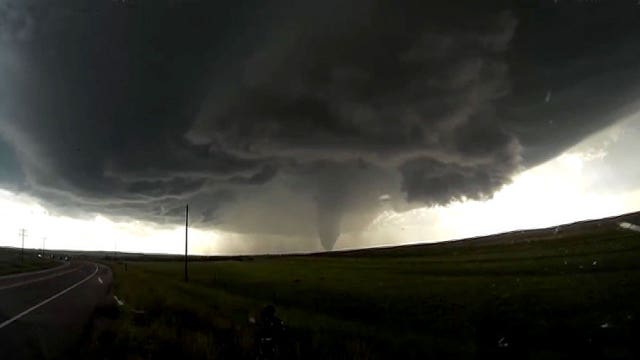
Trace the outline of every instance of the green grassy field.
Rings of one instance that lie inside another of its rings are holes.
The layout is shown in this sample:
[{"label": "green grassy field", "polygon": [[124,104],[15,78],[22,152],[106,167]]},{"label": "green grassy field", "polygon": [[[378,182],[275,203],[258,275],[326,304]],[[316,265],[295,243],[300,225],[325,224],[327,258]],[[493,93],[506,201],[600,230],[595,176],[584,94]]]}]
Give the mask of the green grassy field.
[{"label": "green grassy field", "polygon": [[90,339],[89,355],[111,358],[255,358],[255,326],[249,321],[265,304],[274,304],[288,328],[281,349],[281,358],[318,359],[434,358],[520,358],[543,359],[594,358],[630,359],[640,357],[640,345],[636,340],[640,332],[640,234],[621,229],[614,220],[566,226],[556,233],[552,229],[513,233],[460,242],[302,256],[247,257],[232,260],[202,261],[190,263],[190,283],[183,283],[182,263],[171,261],[155,262],[143,261],[112,264],[115,278],[114,293],[126,302],[126,306],[102,309],[102,315],[112,319],[103,323]]},{"label": "green grassy field", "polygon": [[33,271],[44,269],[58,265],[59,264],[48,259],[39,259],[35,253],[31,251],[25,252],[24,257],[21,257],[20,250],[4,248],[0,250],[0,275],[4,275],[22,272]]}]

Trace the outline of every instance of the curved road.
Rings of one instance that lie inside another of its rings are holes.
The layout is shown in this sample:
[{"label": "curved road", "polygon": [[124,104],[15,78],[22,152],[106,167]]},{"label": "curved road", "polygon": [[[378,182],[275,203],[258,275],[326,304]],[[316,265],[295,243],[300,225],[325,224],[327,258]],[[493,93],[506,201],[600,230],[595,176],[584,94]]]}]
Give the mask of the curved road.
[{"label": "curved road", "polygon": [[66,264],[47,270],[0,277],[0,359],[51,359],[61,356],[77,343],[96,306],[105,300],[109,293],[112,276],[109,267],[89,262],[75,262]]}]

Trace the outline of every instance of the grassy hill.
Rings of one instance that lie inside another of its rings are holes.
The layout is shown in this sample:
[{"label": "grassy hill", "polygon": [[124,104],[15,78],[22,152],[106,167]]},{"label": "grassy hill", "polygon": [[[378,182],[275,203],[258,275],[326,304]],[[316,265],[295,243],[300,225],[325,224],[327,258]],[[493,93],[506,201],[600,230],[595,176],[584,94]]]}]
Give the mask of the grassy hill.
[{"label": "grassy hill", "polygon": [[56,262],[48,259],[41,259],[37,257],[37,252],[30,250],[25,250],[24,257],[21,256],[20,249],[10,248],[0,248],[0,276],[15,273],[39,270],[59,265]]},{"label": "grassy hill", "polygon": [[640,334],[640,233],[623,229],[618,225],[621,220],[640,224],[640,212],[623,216],[544,229],[514,232],[453,242],[306,255],[247,257],[192,262],[190,266],[190,283],[183,283],[182,263],[177,261],[140,261],[112,264],[115,277],[114,293],[126,303],[122,306],[110,305],[101,311],[112,319],[96,316],[96,324],[100,324],[88,339],[87,355],[111,358],[159,358],[166,356],[197,358],[256,358],[256,326],[251,321],[264,305],[273,303],[288,329],[281,345],[281,358],[318,359],[435,358],[519,358],[542,359],[593,358],[630,359],[640,357],[640,345],[636,340]]}]

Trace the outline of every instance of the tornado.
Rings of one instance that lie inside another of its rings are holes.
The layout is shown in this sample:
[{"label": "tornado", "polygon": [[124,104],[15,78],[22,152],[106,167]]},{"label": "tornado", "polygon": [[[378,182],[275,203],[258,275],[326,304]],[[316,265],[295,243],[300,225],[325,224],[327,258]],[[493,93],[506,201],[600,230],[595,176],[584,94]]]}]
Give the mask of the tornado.
[{"label": "tornado", "polygon": [[328,204],[323,204],[319,202],[317,209],[317,225],[318,237],[325,251],[329,251],[333,249],[340,235],[340,228],[342,216],[342,210],[335,206],[328,206]]},{"label": "tornado", "polygon": [[349,194],[350,183],[354,181],[354,177],[345,164],[335,163],[325,163],[316,170],[314,178],[316,183],[315,192],[316,213],[317,231],[318,237],[324,250],[329,251],[333,249],[341,233],[341,225],[342,219],[349,206],[350,197]]}]

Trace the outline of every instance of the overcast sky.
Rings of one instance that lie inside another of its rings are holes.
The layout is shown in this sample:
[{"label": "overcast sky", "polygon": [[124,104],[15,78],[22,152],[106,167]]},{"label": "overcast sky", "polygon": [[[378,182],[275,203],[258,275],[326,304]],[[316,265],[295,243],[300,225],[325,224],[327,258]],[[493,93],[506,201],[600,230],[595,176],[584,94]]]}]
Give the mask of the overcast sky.
[{"label": "overcast sky", "polygon": [[636,1],[222,1],[0,0],[0,245],[16,245],[18,228],[29,228],[28,246],[38,247],[45,235],[51,247],[180,253],[184,205],[190,203],[195,253],[238,253],[307,251],[443,240],[640,210],[640,170],[636,164],[640,83],[640,9]]}]

